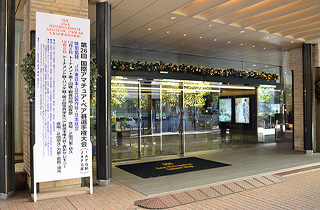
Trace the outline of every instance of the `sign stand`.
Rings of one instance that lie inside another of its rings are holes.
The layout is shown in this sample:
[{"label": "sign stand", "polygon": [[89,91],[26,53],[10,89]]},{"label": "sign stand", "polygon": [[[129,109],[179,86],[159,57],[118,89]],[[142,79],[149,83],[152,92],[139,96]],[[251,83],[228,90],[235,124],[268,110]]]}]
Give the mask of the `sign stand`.
[{"label": "sign stand", "polygon": [[[36,168],[34,167],[34,175],[33,173],[34,179],[34,188],[33,201],[36,202],[37,202],[37,182],[38,184],[35,174]],[[89,178],[90,180],[90,184],[89,186],[90,190],[90,194],[93,194],[93,176],[91,171]],[[35,162],[36,159],[34,154],[34,160],[33,158],[34,164],[34,166],[36,165]],[[35,149],[33,146],[33,151],[35,151]],[[35,155],[35,152],[34,153]]]},{"label": "sign stand", "polygon": [[[33,148],[34,178],[34,193],[33,198],[35,203],[41,198],[37,193],[37,183],[90,177],[90,194],[93,194],[92,159],[92,143],[90,140],[90,20],[86,19],[38,12],[36,14],[36,23],[35,90],[35,143]],[[84,192],[87,188],[81,188],[78,193]],[[73,193],[72,188],[70,191],[66,190],[65,193]]]},{"label": "sign stand", "polygon": [[33,187],[34,191],[33,189],[34,197],[33,195],[34,199],[34,202],[37,202],[37,181],[35,173],[36,175],[36,156],[35,149],[35,145],[33,145],[33,164],[34,168],[33,171],[34,175],[33,173],[34,181],[34,185]]}]

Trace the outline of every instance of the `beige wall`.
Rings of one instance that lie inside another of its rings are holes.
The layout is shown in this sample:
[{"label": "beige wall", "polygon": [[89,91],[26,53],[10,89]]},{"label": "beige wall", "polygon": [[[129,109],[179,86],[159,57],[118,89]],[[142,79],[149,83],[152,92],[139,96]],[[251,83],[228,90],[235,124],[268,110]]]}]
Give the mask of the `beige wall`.
[{"label": "beige wall", "polygon": [[[26,55],[30,50],[30,31],[35,30],[36,16],[36,12],[43,12],[62,15],[84,18],[88,18],[88,0],[26,0],[24,7],[24,32],[23,36],[24,44],[24,54]],[[28,175],[28,183],[30,187],[30,146],[29,125],[30,121],[29,110],[29,101],[27,98],[26,91],[24,91],[23,108],[23,130],[24,168]],[[40,191],[46,190],[54,187],[58,187],[74,185],[78,185],[81,183],[80,179],[75,179],[71,180],[66,180],[55,182],[40,183]]]}]

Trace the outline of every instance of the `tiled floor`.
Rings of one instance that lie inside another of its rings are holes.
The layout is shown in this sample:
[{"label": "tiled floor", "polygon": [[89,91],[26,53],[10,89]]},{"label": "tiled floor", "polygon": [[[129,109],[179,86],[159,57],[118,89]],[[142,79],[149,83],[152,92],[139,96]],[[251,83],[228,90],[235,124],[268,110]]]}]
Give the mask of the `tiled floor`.
[{"label": "tiled floor", "polygon": [[106,187],[95,186],[93,195],[88,194],[75,196],[71,196],[59,198],[40,201],[34,203],[31,199],[30,194],[26,191],[22,191],[15,193],[14,197],[6,201],[0,200],[0,210],[8,209],[12,210],[17,209],[27,209],[25,210],[34,209],[41,209],[45,210],[54,209],[98,209],[117,210],[123,208],[125,209],[128,206],[135,200],[144,198],[145,196],[139,193],[132,189],[121,184],[116,181],[112,181],[110,185]]},{"label": "tiled floor", "polygon": [[263,187],[274,184],[280,183],[286,181],[283,177],[275,175],[266,175],[262,176],[258,176],[250,177],[243,179],[236,180],[204,186],[197,188],[180,191],[152,197],[150,198],[146,198],[140,201],[136,201],[135,204],[137,206],[149,209],[166,209],[172,207],[178,206],[209,199],[231,194],[261,187]]},{"label": "tiled floor", "polygon": [[[145,195],[153,195],[173,191],[182,190],[187,188],[200,186],[228,180],[251,176],[263,173],[269,173],[275,171],[308,164],[317,163],[320,161],[320,153],[316,153],[310,157],[303,152],[292,150],[292,144],[289,142],[275,144],[277,143],[259,145],[252,147],[233,149],[229,149],[213,151],[192,153],[187,153],[185,157],[192,157],[194,156],[205,159],[225,163],[233,165],[231,166],[211,169],[158,177],[143,179],[120,169],[116,167],[113,167],[113,179],[114,179],[128,186]],[[130,161],[129,163],[136,163],[148,161],[160,160],[155,158],[153,159],[146,159],[135,161]],[[127,163],[115,163],[118,164],[129,164]],[[169,157],[173,159],[178,157]]]},{"label": "tiled floor", "polygon": [[264,187],[241,192],[228,195],[203,201],[189,204],[170,209],[183,210],[205,210],[210,209],[214,210],[223,209],[252,209],[265,210],[269,209],[271,210],[280,209],[315,210],[320,209],[320,169],[306,171],[285,176],[286,181],[281,183]]},{"label": "tiled floor", "polygon": [[[280,183],[258,188],[243,191],[213,198],[201,201],[178,206],[168,209],[185,210],[232,209],[253,209],[257,210],[272,209],[282,209],[313,210],[320,209],[320,168],[314,169],[309,168],[309,170],[285,174],[283,174],[286,181]],[[24,191],[16,193],[14,197],[7,201],[0,200],[0,209],[42,209],[46,210],[53,209],[101,209],[114,210],[144,209],[140,207],[131,205],[135,199],[136,201],[147,197],[115,181],[114,181],[107,187],[94,187],[94,195],[87,195],[64,197],[57,199],[51,199],[37,202],[37,203],[32,202],[28,193]]]},{"label": "tiled floor", "polygon": [[[110,185],[106,187],[95,186],[93,195],[85,195],[71,196],[41,201],[33,203],[28,192],[16,192],[14,197],[6,201],[0,200],[0,209],[114,209],[140,209],[140,207],[132,206],[133,201],[143,199],[149,195],[190,188],[200,187],[204,185],[265,173],[277,173],[282,176],[284,176],[287,181],[273,185],[248,190],[198,202],[194,202],[189,204],[175,207],[172,209],[320,209],[320,170],[317,165],[320,165],[320,154],[315,154],[312,156],[308,156],[301,152],[294,151],[290,149],[290,145],[280,144],[272,144],[258,147],[234,150],[230,150],[208,153],[189,154],[199,157],[232,164],[232,167],[226,167],[215,170],[207,170],[147,179],[143,179],[114,168],[112,181]],[[298,166],[311,167],[309,171],[298,170],[293,173],[284,173],[284,169]]]}]

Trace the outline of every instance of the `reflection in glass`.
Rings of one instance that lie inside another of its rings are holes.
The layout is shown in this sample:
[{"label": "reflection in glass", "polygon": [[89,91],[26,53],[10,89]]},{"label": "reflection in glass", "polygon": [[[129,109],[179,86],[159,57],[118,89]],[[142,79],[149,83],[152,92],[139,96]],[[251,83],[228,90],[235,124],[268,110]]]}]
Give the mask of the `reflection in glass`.
[{"label": "reflection in glass", "polygon": [[238,123],[250,123],[249,116],[250,118],[249,101],[249,97],[245,97],[247,98],[235,98],[235,122]]},{"label": "reflection in glass", "polygon": [[[211,82],[176,80],[127,78],[113,77],[112,82],[112,155],[112,160],[115,161],[167,155],[175,155],[193,152],[235,147],[263,142],[275,142],[275,129],[278,123],[277,116],[281,112],[278,97],[280,92],[271,87],[264,87],[260,90],[250,86],[234,86]],[[255,115],[257,109],[259,118],[250,117]],[[250,110],[250,104],[258,108]],[[252,99],[257,98],[258,104]],[[240,97],[244,95],[249,97]]]},{"label": "reflection in glass", "polygon": [[219,99],[219,121],[222,122],[231,122],[232,116],[232,109],[231,98],[227,98],[229,99]]},{"label": "reflection in glass", "polygon": [[111,126],[112,134],[111,132],[112,139],[111,143],[112,147],[112,160],[115,161],[117,160],[134,159],[138,158],[138,139],[138,116],[139,112],[137,107],[136,100],[138,97],[138,87],[139,82],[135,80],[130,80],[119,78],[113,78],[111,86]]}]

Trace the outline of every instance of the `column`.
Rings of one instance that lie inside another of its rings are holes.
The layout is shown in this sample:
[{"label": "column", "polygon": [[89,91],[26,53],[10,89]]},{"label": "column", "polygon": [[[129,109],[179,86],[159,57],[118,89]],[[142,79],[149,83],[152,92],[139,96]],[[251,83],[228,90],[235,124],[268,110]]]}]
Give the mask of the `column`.
[{"label": "column", "polygon": [[97,31],[96,29],[97,51],[96,50],[98,74],[100,75],[97,80],[97,110],[96,114],[97,130],[97,179],[101,182],[98,182],[102,185],[106,185],[110,183],[111,175],[112,162],[111,157],[111,58],[110,54],[111,42],[111,5],[107,1],[103,2],[96,3],[96,23]]},{"label": "column", "polygon": [[15,0],[1,0],[0,3],[0,199],[7,199],[13,195],[15,186],[15,182],[14,175],[15,177],[14,146],[14,53],[15,21]]},{"label": "column", "polygon": [[313,125],[313,76],[312,68],[313,70],[312,59],[312,45],[310,44],[304,44],[302,48],[303,72],[303,97],[304,107],[303,105],[304,111],[304,148],[307,154],[313,153],[313,144],[314,140]]}]

